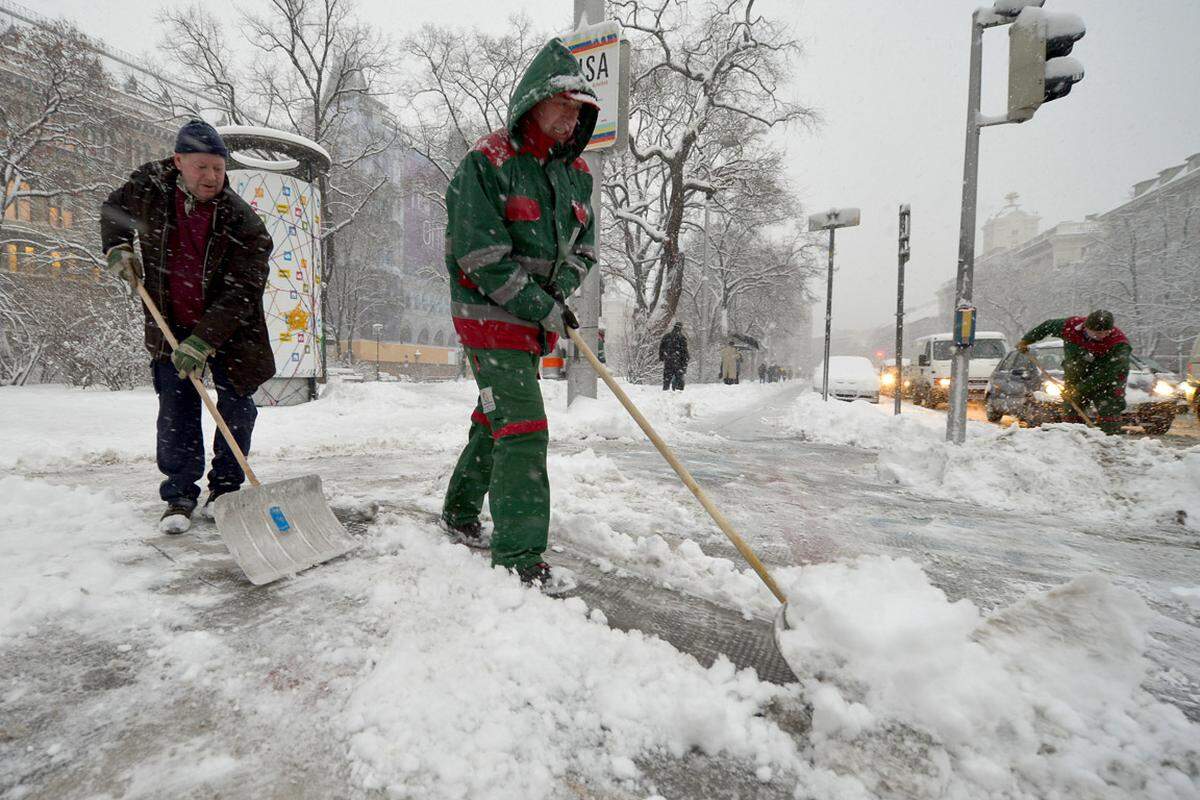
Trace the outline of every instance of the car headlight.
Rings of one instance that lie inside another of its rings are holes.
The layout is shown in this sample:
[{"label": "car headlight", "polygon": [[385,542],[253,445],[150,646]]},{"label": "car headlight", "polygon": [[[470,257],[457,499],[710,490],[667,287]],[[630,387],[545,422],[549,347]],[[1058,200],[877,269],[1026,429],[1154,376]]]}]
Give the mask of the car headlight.
[{"label": "car headlight", "polygon": [[1161,396],[1169,396],[1174,395],[1177,391],[1177,387],[1174,385],[1164,380],[1157,380],[1153,388],[1154,394]]},{"label": "car headlight", "polygon": [[948,388],[951,383],[951,378],[940,378],[937,382],[938,386],[944,388]]},{"label": "car headlight", "polygon": [[1062,386],[1056,382],[1050,381],[1045,381],[1043,384],[1043,389],[1044,393],[1051,397],[1056,398],[1061,397],[1062,393]]},{"label": "car headlight", "polygon": [[886,373],[881,377],[881,382],[883,386],[893,386],[896,381],[896,376],[892,373]]}]

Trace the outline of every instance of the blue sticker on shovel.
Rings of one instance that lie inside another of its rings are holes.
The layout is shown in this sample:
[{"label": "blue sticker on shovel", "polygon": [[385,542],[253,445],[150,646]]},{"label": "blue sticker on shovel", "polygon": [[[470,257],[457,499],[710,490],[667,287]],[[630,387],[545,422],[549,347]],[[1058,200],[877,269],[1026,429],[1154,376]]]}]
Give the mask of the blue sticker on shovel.
[{"label": "blue sticker on shovel", "polygon": [[280,533],[287,533],[290,529],[290,524],[286,518],[282,510],[279,506],[273,506],[268,509],[272,520]]}]

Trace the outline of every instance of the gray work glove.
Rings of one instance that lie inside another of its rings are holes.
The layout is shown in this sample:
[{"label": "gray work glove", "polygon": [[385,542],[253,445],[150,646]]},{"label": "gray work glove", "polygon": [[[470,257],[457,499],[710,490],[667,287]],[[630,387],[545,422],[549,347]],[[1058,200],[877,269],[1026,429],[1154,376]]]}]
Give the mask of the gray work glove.
[{"label": "gray work glove", "polygon": [[574,313],[563,303],[556,300],[554,307],[550,313],[539,322],[542,328],[548,332],[553,332],[563,337],[567,337],[567,329],[578,329],[580,325]]},{"label": "gray work glove", "polygon": [[106,255],[107,259],[107,271],[115,277],[125,281],[132,287],[143,281],[144,273],[142,263],[133,250],[132,246],[128,244],[119,244],[110,249]]},{"label": "gray work glove", "polygon": [[576,316],[566,304],[561,289],[556,285],[552,284],[546,287],[546,291],[555,300],[555,306],[547,316],[540,321],[541,327],[548,332],[553,332],[563,337],[567,337],[567,329],[578,329],[580,325]]}]

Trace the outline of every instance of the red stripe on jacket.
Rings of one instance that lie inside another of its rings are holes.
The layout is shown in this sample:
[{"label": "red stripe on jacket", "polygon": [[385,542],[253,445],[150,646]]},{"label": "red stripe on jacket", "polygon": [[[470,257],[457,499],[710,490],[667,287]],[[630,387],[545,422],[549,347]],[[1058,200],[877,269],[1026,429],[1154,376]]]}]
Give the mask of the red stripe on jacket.
[{"label": "red stripe on jacket", "polygon": [[499,439],[503,437],[512,436],[529,433],[539,432],[548,430],[548,424],[546,419],[522,421],[507,424],[498,430],[493,432],[494,439]]}]

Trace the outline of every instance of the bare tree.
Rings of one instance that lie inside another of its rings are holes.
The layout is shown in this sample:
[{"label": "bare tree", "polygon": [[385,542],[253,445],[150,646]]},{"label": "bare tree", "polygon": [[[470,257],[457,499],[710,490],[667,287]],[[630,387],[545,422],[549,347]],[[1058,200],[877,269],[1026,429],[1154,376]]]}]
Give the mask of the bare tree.
[{"label": "bare tree", "polygon": [[26,90],[14,92],[0,106],[0,236],[4,235],[5,223],[29,222],[35,209],[63,198],[80,197],[106,187],[106,181],[73,181],[79,171],[68,168],[71,164],[97,157],[104,144],[96,142],[96,129],[105,115],[98,100],[107,87],[107,78],[93,50],[77,31],[60,22],[49,29],[13,26],[0,37],[0,69],[8,73],[5,77]]},{"label": "bare tree", "polygon": [[633,41],[634,62],[631,91],[630,152],[609,161],[604,192],[614,211],[607,232],[620,248],[606,265],[606,271],[623,280],[632,289],[638,328],[654,341],[674,318],[683,292],[685,264],[681,243],[698,206],[697,197],[734,184],[746,170],[755,171],[756,148],[766,130],[795,123],[810,124],[817,120],[813,110],[784,98],[781,88],[791,56],[799,54],[799,45],[784,28],[755,13],[753,0],[706,3],[699,11],[680,0],[614,0],[612,9]]},{"label": "bare tree", "polygon": [[400,93],[408,99],[405,112],[412,120],[407,129],[406,143],[427,159],[438,171],[423,185],[416,187],[444,209],[444,190],[463,156],[478,138],[491,131],[504,127],[511,93],[531,61],[551,35],[535,28],[527,14],[509,16],[507,29],[503,33],[495,34],[478,30],[462,31],[427,24],[403,42],[408,76]]},{"label": "bare tree", "polygon": [[66,24],[46,23],[40,26],[12,27],[0,37],[0,69],[6,73],[0,112],[0,257],[6,261],[0,282],[0,381],[17,384],[36,379],[61,379],[77,384],[100,383],[115,388],[128,388],[146,377],[139,311],[99,270],[98,209],[106,191],[121,181],[122,153],[128,141],[123,100],[100,63],[92,43]]}]

